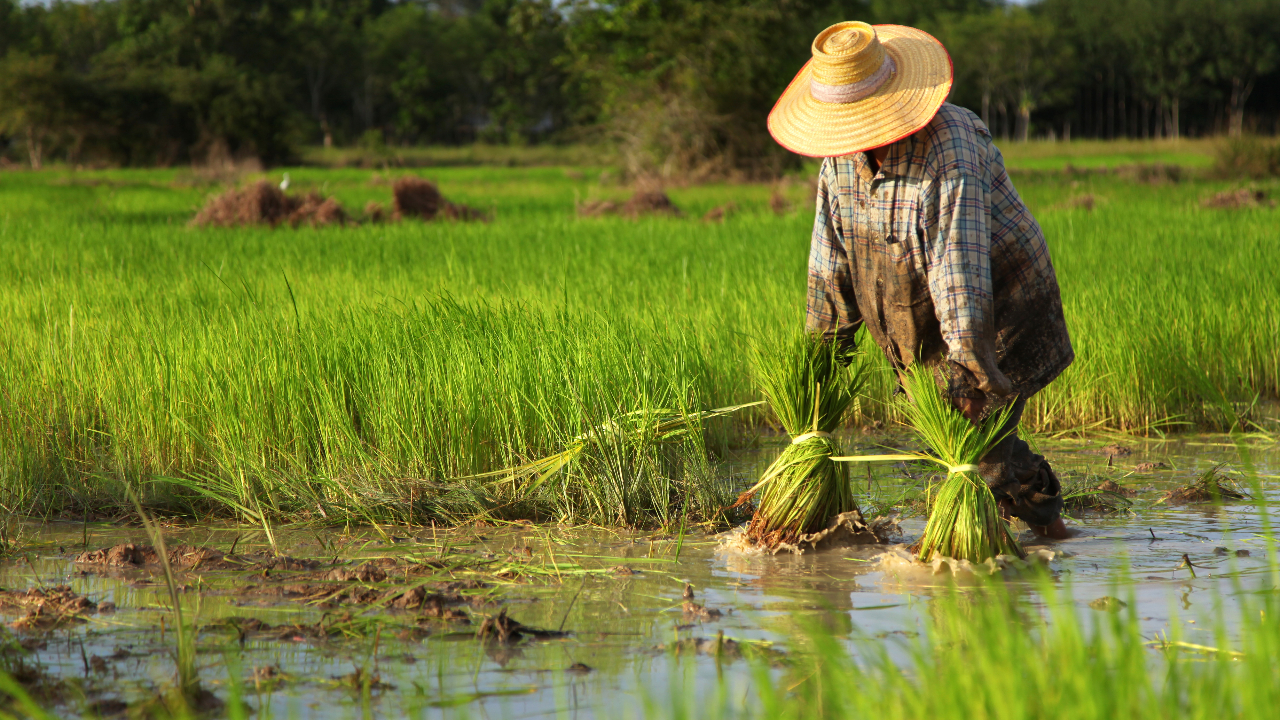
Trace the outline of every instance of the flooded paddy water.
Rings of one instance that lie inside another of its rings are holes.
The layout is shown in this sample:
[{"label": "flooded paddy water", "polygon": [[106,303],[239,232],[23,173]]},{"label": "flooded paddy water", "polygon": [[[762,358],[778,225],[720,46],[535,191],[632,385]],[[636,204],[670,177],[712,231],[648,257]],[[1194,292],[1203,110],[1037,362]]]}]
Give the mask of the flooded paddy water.
[{"label": "flooded paddy water", "polygon": [[[953,586],[950,576],[894,577],[873,560],[883,545],[805,555],[751,556],[726,551],[712,534],[565,528],[515,524],[451,528],[277,528],[275,553],[261,529],[239,526],[167,526],[163,528],[187,622],[198,626],[196,662],[202,683],[231,715],[246,707],[269,716],[339,717],[462,714],[470,717],[639,716],[649,703],[664,709],[672,692],[692,693],[708,702],[742,702],[757,670],[782,673],[791,658],[806,652],[805,631],[816,626],[832,633],[856,655],[881,651],[905,658],[913,640],[928,630],[934,600]],[[1214,468],[1250,493],[1250,477],[1260,480],[1267,500],[1275,502],[1280,447],[1269,441],[1235,442],[1223,436],[1189,436],[1170,441],[1067,441],[1041,444],[1067,485],[1095,486],[1108,479],[1137,494],[1115,512],[1069,511],[1074,538],[1049,544],[1022,533],[1027,548],[1053,551],[1048,576],[1071,593],[1048,600],[1034,576],[1013,576],[1004,581],[1031,613],[1069,601],[1087,618],[1135,603],[1143,634],[1151,639],[1179,624],[1185,642],[1214,646],[1213,626],[1234,628],[1232,597],[1273,585],[1267,558],[1268,518],[1250,501],[1177,505],[1160,499]],[[63,714],[123,712],[153,704],[174,681],[175,621],[164,576],[145,528],[102,523],[26,523],[24,543],[0,566],[0,610],[9,626],[5,666],[41,704]],[[924,481],[900,465],[875,467],[868,481],[872,506]],[[755,476],[776,450],[768,448],[733,464],[740,481]],[[901,522],[904,543],[913,542],[924,525],[921,517],[907,517]]]}]

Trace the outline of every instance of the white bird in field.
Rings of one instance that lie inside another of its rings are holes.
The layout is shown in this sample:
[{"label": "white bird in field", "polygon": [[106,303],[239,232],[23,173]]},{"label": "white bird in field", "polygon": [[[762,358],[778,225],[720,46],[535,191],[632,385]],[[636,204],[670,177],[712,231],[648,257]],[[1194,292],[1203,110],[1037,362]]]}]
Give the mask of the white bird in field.
[{"label": "white bird in field", "polygon": [[283,179],[280,183],[279,186],[282,191],[286,191],[289,187],[290,183],[290,178],[289,173],[285,172],[283,175]]}]

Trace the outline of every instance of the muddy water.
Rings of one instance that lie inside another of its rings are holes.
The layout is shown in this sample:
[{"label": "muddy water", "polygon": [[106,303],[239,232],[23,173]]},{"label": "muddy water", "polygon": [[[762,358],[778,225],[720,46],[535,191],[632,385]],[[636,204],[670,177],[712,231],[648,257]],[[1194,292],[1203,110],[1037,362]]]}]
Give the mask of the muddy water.
[{"label": "muddy water", "polygon": [[[204,685],[225,701],[237,688],[250,706],[272,716],[338,717],[455,714],[483,717],[641,715],[644,699],[667,708],[673,687],[693,688],[709,702],[725,692],[731,704],[744,696],[754,657],[770,662],[805,650],[795,634],[815,622],[833,631],[857,651],[887,646],[896,655],[929,624],[931,599],[950,585],[945,577],[894,578],[869,561],[877,548],[801,556],[763,557],[720,552],[715,537],[526,527],[494,527],[438,532],[422,528],[353,533],[282,529],[279,552],[295,558],[321,558],[320,568],[264,570],[265,538],[251,527],[167,528],[168,541],[235,551],[249,563],[236,570],[197,566],[179,574],[186,615],[200,625],[198,664]],[[1074,538],[1042,546],[1024,534],[1024,543],[1059,553],[1049,568],[1058,585],[1071,587],[1071,603],[1089,618],[1090,602],[1109,595],[1135,602],[1146,634],[1181,624],[1187,641],[1212,645],[1207,620],[1224,619],[1231,626],[1234,595],[1272,585],[1266,562],[1267,521],[1252,504],[1173,506],[1156,502],[1167,490],[1218,464],[1258,475],[1274,503],[1280,451],[1273,443],[1238,446],[1224,438],[1202,437],[1171,442],[1123,441],[1131,455],[1096,454],[1101,441],[1046,443],[1043,449],[1065,476],[1115,480],[1139,491],[1129,512],[1113,514],[1073,513]],[[143,529],[79,523],[28,525],[29,545],[0,568],[0,587],[11,590],[64,585],[97,603],[115,603],[114,612],[85,613],[81,622],[46,631],[11,630],[26,652],[8,651],[8,666],[39,669],[33,691],[70,713],[98,703],[146,704],[172,683],[174,632],[166,587],[157,568],[107,568],[73,563],[78,552],[128,542],[149,543]],[[527,627],[567,633],[506,643],[475,640],[476,626],[502,610]],[[416,585],[440,594],[455,619],[433,617],[423,608],[396,609],[393,595]],[[867,481],[878,498],[915,483],[901,468],[879,467]],[[335,581],[332,569],[352,570],[373,559],[388,576]],[[1030,609],[1047,604],[1031,579],[1011,579]],[[767,448],[736,468],[749,477],[773,452]],[[922,520],[903,521],[905,541],[919,534]],[[1139,463],[1163,463],[1167,468],[1133,473]],[[684,605],[686,583],[701,609]],[[20,619],[22,611],[8,607],[4,620]]]}]

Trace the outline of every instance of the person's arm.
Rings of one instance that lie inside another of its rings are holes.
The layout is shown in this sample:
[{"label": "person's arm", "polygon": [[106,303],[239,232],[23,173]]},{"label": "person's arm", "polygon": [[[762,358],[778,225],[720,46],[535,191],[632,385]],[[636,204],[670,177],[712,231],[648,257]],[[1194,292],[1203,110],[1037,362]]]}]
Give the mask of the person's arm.
[{"label": "person's arm", "polygon": [[808,265],[808,286],[806,328],[810,333],[820,334],[829,342],[836,342],[840,353],[850,355],[855,347],[855,334],[863,320],[858,309],[849,272],[848,259],[842,237],[838,188],[831,186],[831,180],[836,176],[829,157],[823,163],[818,182],[815,219]]},{"label": "person's arm", "polygon": [[[990,255],[989,190],[984,180],[986,141],[970,128],[947,128],[947,135],[938,137],[928,171],[929,192],[936,194],[936,223],[930,230],[927,247],[929,255],[928,283],[953,373],[953,391],[967,415],[975,416],[981,413],[984,395],[1005,396],[1011,392],[1011,383],[997,366],[995,347],[995,325]],[[974,388],[983,392],[966,396],[966,386],[970,394]]]}]

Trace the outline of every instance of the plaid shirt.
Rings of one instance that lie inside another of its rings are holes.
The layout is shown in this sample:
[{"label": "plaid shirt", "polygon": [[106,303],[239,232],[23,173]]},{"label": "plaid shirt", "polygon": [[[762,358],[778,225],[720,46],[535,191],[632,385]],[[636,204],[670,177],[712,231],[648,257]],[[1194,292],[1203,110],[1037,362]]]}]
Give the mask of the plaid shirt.
[{"label": "plaid shirt", "polygon": [[1014,189],[987,128],[969,111],[947,103],[924,129],[889,146],[884,164],[873,175],[865,153],[825,159],[821,167],[809,267],[807,328],[841,338],[846,346],[862,324],[897,368],[915,361],[945,365],[954,396],[978,397],[999,385],[999,373],[1009,378],[1015,393],[1026,398],[1055,378],[1074,358],[1065,324],[1056,277],[1042,231]]}]

